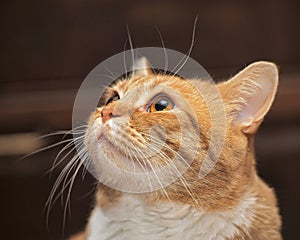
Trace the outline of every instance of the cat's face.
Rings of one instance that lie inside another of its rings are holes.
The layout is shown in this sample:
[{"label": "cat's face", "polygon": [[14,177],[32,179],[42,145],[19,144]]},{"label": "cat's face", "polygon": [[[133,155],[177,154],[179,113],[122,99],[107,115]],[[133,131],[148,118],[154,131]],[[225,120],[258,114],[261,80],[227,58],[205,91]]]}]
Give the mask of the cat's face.
[{"label": "cat's face", "polygon": [[[95,165],[103,160],[103,155],[119,168],[126,171],[134,173],[147,173],[156,171],[173,161],[175,157],[183,158],[187,158],[190,150],[194,149],[194,154],[198,154],[198,149],[200,146],[200,134],[209,134],[210,120],[210,115],[204,100],[197,90],[190,82],[176,77],[152,74],[145,76],[139,76],[126,80],[120,81],[107,89],[105,99],[106,104],[98,108],[91,116],[89,122],[89,128],[86,135],[86,144],[95,161]],[[199,120],[200,121],[202,130],[200,130]],[[204,82],[204,86],[210,83]],[[102,154],[92,154],[97,152]],[[188,167],[188,163],[183,164]],[[118,175],[114,177],[118,180]]]},{"label": "cat's face", "polygon": [[[132,188],[139,188],[153,190],[158,188],[151,186],[156,179],[158,185],[172,197],[172,193],[177,198],[181,196],[186,198],[185,191],[196,191],[204,196],[209,191],[213,192],[221,187],[229,188],[230,181],[242,181],[242,175],[250,169],[248,160],[246,159],[249,136],[253,134],[272,103],[277,86],[277,70],[273,64],[261,62],[251,65],[231,80],[217,85],[217,89],[220,94],[214,97],[213,84],[209,82],[197,80],[198,87],[194,86],[193,81],[184,80],[178,77],[165,75],[156,75],[149,73],[119,81],[107,89],[105,96],[104,105],[99,107],[90,117],[85,139],[85,143],[97,174],[104,177],[108,183],[133,184]],[[222,97],[222,106],[226,115],[226,121],[224,129],[217,129],[221,134],[226,132],[226,136],[223,149],[219,159],[213,160],[216,164],[212,171],[203,179],[198,178],[201,165],[208,154],[213,158],[213,152],[208,153],[210,146],[214,144],[211,140],[212,123],[211,110],[204,96],[212,95],[209,104],[220,104],[217,98]],[[141,177],[145,173],[154,174],[154,178]],[[169,182],[169,177],[165,175],[171,172],[171,177],[176,177]],[[132,182],[127,180],[128,176],[135,178]],[[165,165],[172,167],[164,169]],[[203,93],[199,93],[199,88]]]}]

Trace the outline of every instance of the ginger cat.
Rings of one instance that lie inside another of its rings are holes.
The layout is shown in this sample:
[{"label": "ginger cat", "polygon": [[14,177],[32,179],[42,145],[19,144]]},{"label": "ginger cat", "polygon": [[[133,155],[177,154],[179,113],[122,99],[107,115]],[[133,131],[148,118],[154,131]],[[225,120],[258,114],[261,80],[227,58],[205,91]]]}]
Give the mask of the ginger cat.
[{"label": "ginger cat", "polygon": [[[146,63],[142,61],[143,68],[128,79],[120,80],[106,90],[106,104],[98,108],[91,114],[85,138],[85,144],[99,177],[106,174],[107,184],[99,183],[96,195],[96,203],[84,232],[71,238],[72,240],[81,239],[91,240],[112,239],[200,239],[204,240],[227,239],[281,240],[281,223],[274,191],[256,174],[254,147],[254,136],[265,115],[271,107],[278,87],[278,70],[275,64],[261,61],[252,64],[227,81],[215,85],[221,96],[226,118],[224,123],[225,129],[217,129],[217,131],[225,131],[225,139],[220,156],[216,160],[213,151],[209,153],[210,158],[215,164],[204,177],[199,176],[202,164],[208,153],[209,146],[215,143],[211,141],[212,119],[204,95],[210,95],[210,104],[219,104],[211,89],[212,83],[202,80],[186,80],[173,76],[153,73]],[[123,191],[113,188],[110,184],[124,183],[125,189],[130,182],[122,175],[111,175],[108,165],[112,165],[126,172],[140,173],[153,172],[171,163],[179,153],[179,163],[172,168],[177,178],[169,184],[164,184],[165,179],[161,179],[162,187],[149,191],[143,191],[150,183],[146,178],[137,178],[134,187],[137,191]],[[151,147],[145,146],[152,141],[158,143],[150,154]],[[197,146],[197,153],[191,157],[191,146]],[[157,125],[162,126],[164,134],[152,127]],[[199,94],[195,86],[196,81],[203,94]],[[180,169],[187,161],[190,165],[185,169]],[[103,158],[107,159],[111,164],[103,163]],[[149,133],[153,130],[153,137]]]}]

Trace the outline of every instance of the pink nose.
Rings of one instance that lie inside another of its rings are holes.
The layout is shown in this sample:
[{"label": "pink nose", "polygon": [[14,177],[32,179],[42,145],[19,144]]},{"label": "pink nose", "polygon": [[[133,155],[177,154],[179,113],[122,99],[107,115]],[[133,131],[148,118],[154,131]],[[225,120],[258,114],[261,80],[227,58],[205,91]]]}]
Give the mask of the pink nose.
[{"label": "pink nose", "polygon": [[106,122],[113,117],[113,106],[107,106],[103,108],[101,114],[102,118],[102,122],[104,123]]}]

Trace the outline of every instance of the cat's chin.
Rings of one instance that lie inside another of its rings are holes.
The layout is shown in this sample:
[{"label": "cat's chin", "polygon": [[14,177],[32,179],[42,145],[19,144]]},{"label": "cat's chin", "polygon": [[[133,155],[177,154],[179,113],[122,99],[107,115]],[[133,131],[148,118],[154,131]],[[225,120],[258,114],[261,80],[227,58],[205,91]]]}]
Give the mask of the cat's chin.
[{"label": "cat's chin", "polygon": [[116,148],[118,147],[114,145],[116,144],[111,143],[113,142],[109,140],[107,136],[104,136],[106,135],[102,132],[98,134],[97,133],[97,138],[96,138],[98,143],[102,145],[110,145],[108,146],[112,148]]},{"label": "cat's chin", "polygon": [[142,173],[146,172],[151,171],[148,167],[143,164],[138,162],[131,157],[126,155],[113,141],[109,139],[109,138],[104,132],[97,134],[97,137],[95,143],[95,147],[93,151],[95,153],[90,155],[94,155],[93,160],[96,164],[99,164],[99,162],[106,162],[106,164],[112,164],[118,167],[118,168],[127,172],[138,173]]}]

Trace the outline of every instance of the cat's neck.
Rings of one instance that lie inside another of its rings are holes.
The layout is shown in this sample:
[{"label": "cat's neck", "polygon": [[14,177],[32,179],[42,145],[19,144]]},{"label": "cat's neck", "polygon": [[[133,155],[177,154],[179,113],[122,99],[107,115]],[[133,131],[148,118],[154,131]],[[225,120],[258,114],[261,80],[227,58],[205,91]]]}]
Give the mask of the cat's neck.
[{"label": "cat's neck", "polygon": [[[120,234],[115,239],[206,239],[210,239],[218,237],[221,239],[233,238],[238,234],[246,234],[252,222],[253,214],[251,211],[256,202],[256,198],[252,197],[250,193],[245,193],[238,203],[235,207],[226,211],[210,213],[196,209],[188,205],[178,205],[168,201],[153,205],[148,205],[135,195],[127,194],[121,196],[117,203],[109,209],[102,209],[96,206],[90,220],[90,227],[91,231],[89,240],[98,239],[100,231],[104,239],[112,234]],[[117,231],[120,229],[126,229],[126,231]]]}]

